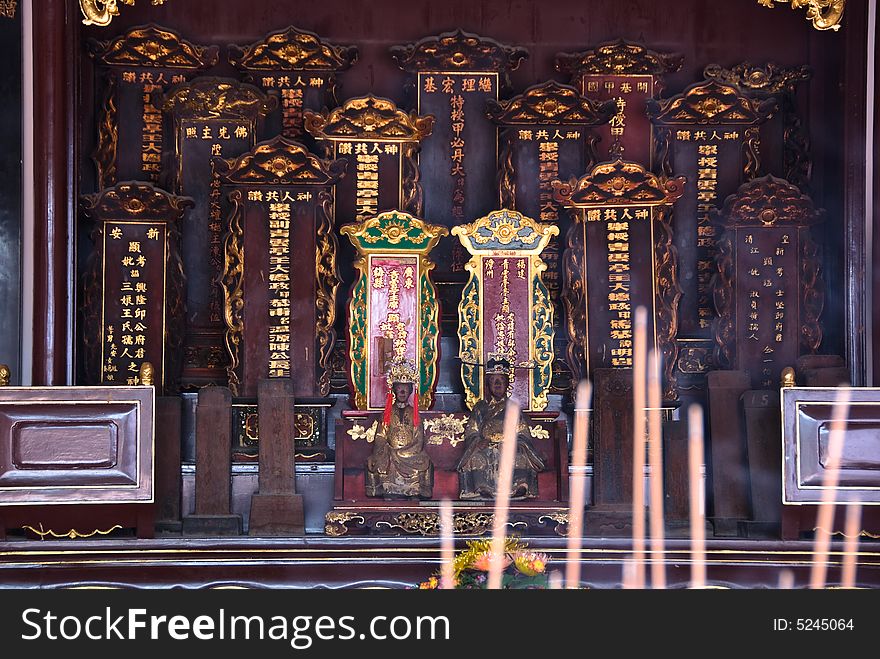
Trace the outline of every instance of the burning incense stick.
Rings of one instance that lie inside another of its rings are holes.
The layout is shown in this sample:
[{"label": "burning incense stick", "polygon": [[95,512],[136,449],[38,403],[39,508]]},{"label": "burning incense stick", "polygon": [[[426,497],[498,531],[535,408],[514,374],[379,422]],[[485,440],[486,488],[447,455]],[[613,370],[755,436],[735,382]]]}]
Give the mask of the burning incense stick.
[{"label": "burning incense stick", "polygon": [[860,502],[848,504],[846,516],[845,527],[844,558],[841,582],[842,587],[847,588],[854,588],[856,583],[856,562],[861,528],[862,506]]},{"label": "burning incense stick", "polygon": [[510,495],[512,486],[514,461],[516,452],[517,432],[520,408],[517,400],[510,399],[507,404],[504,422],[501,460],[499,464],[490,561],[490,566],[487,585],[487,589],[500,589],[502,581],[502,574],[504,567],[505,532],[508,516]]},{"label": "burning incense stick", "polygon": [[825,588],[828,558],[835,510],[835,497],[839,479],[839,468],[843,445],[845,427],[849,404],[849,389],[839,387],[832,413],[832,420],[827,450],[828,452],[823,480],[822,498],[817,518],[814,547],[814,559],[811,572],[810,589]]},{"label": "burning incense stick", "polygon": [[442,558],[440,589],[454,589],[454,548],[453,550],[454,536],[453,515],[451,502],[444,498],[440,504],[441,548],[441,560]]},{"label": "burning incense stick", "polygon": [[644,588],[645,584],[645,493],[644,478],[646,449],[645,445],[646,433],[646,346],[647,312],[644,307],[637,307],[635,317],[635,324],[633,404],[633,531],[633,551],[634,569],[633,582],[635,588]]},{"label": "burning incense stick", "polygon": [[585,471],[591,385],[588,381],[583,381],[577,386],[572,461],[574,472],[571,485],[567,548],[566,581],[566,588],[578,588],[580,584],[580,554],[583,538],[583,518],[585,502],[586,478]]},{"label": "burning incense stick", "polygon": [[690,503],[692,558],[692,565],[691,588],[704,588],[706,580],[705,549],[705,534],[704,489],[702,483],[701,471],[704,457],[703,442],[703,417],[702,408],[694,404],[689,407],[688,414],[689,448],[689,489]]},{"label": "burning incense stick", "polygon": [[648,446],[650,470],[650,522],[651,544],[651,566],[652,588],[662,589],[666,587],[664,547],[663,484],[662,436],[660,409],[661,405],[660,364],[659,354],[652,350],[649,355],[648,386],[649,421],[648,426],[649,441]]}]

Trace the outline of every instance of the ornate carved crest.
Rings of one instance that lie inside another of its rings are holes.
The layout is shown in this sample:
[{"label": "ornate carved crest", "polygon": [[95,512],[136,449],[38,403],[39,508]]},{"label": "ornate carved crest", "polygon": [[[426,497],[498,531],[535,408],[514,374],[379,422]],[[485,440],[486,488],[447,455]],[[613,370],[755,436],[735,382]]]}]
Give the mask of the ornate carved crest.
[{"label": "ornate carved crest", "polygon": [[769,61],[764,67],[744,62],[730,69],[726,69],[716,64],[711,64],[705,67],[704,72],[705,78],[736,87],[743,92],[764,95],[777,95],[783,93],[793,93],[797,83],[808,81],[812,76],[812,69],[806,65],[790,68],[782,67]]},{"label": "ornate carved crest", "polygon": [[678,71],[682,65],[684,57],[677,53],[661,53],[650,50],[640,44],[620,39],[602,44],[594,49],[576,53],[558,53],[555,62],[556,69],[561,72],[569,73],[575,76],[587,74],[623,75],[640,74],[661,75]]},{"label": "ornate carved crest", "polygon": [[720,83],[714,79],[690,85],[683,93],[662,101],[648,100],[648,114],[655,124],[730,124],[753,125],[769,119],[775,111],[777,104],[774,99],[755,100],[743,95],[733,86]]},{"label": "ornate carved crest", "polygon": [[515,70],[528,55],[527,49],[501,44],[494,40],[458,30],[424,38],[417,42],[391,48],[391,53],[400,68],[407,72],[430,71],[462,72],[477,71],[493,71],[504,73]]},{"label": "ornate carved crest", "polygon": [[356,139],[410,141],[418,142],[431,134],[434,122],[433,115],[419,116],[415,111],[408,114],[398,109],[393,101],[371,95],[347,100],[341,107],[320,113],[305,111],[305,129],[318,139]]},{"label": "ornate carved crest", "polygon": [[540,253],[546,246],[552,236],[559,234],[559,228],[554,225],[540,223],[515,211],[505,209],[491,212],[486,216],[477,219],[473,223],[453,227],[451,234],[458,237],[462,244],[471,252],[504,249],[514,249],[526,252]]},{"label": "ornate carved crest", "polygon": [[554,200],[567,206],[574,207],[601,205],[643,205],[647,206],[672,204],[684,193],[685,177],[669,178],[662,178],[653,174],[637,163],[618,159],[609,163],[603,163],[594,167],[590,173],[579,179],[573,179],[569,182],[553,181]]},{"label": "ornate carved crest", "polygon": [[806,19],[811,21],[816,30],[839,30],[845,6],[846,0],[757,0],[758,4],[770,8],[775,8],[774,2],[791,2],[791,9],[806,8]]},{"label": "ornate carved crest", "polygon": [[206,69],[217,63],[219,49],[216,45],[201,47],[184,40],[177,32],[152,24],[130,28],[127,32],[112,40],[102,41],[91,39],[88,43],[90,53],[98,63],[107,65],[190,69]]},{"label": "ornate carved crest", "polygon": [[217,162],[217,170],[224,182],[235,184],[292,185],[331,185],[344,175],[347,164],[345,160],[324,161],[309,153],[305,147],[280,135],[271,140],[257,145],[253,150],[233,159]]},{"label": "ornate carved crest", "polygon": [[156,218],[164,219],[168,218],[181,219],[186,209],[194,206],[191,198],[172,195],[150,184],[133,181],[122,183],[95,194],[83,196],[82,207],[86,215],[95,219],[121,217],[129,217],[141,220]]},{"label": "ornate carved crest", "polygon": [[426,253],[433,249],[441,237],[448,235],[448,229],[440,225],[432,225],[407,213],[399,211],[388,211],[369,218],[359,224],[348,224],[340,228],[340,234],[348,236],[357,249],[361,252],[372,250],[392,250],[417,251]]},{"label": "ornate carved crest", "polygon": [[720,220],[726,226],[742,225],[769,226],[776,224],[793,224],[801,226],[809,226],[820,221],[823,213],[815,208],[811,199],[806,195],[802,194],[798,187],[784,180],[769,175],[743,184],[734,195],[730,195],[725,201],[720,213]]},{"label": "ornate carved crest", "polygon": [[509,100],[497,102],[491,99],[487,101],[487,115],[497,123],[503,125],[536,124],[565,124],[594,125],[608,122],[616,111],[615,101],[610,100],[603,103],[584,97],[573,87],[552,80],[529,88],[524,93]]},{"label": "ornate carved crest", "polygon": [[265,115],[277,106],[278,100],[275,96],[267,96],[254,86],[225,78],[205,77],[177,86],[170,91],[163,104],[163,110],[193,119],[203,120],[212,119],[236,119],[247,116]]},{"label": "ornate carved crest", "polygon": [[262,40],[244,47],[233,45],[228,46],[230,64],[241,70],[281,70],[285,71],[306,70],[346,70],[358,60],[358,50],[356,46],[345,46],[333,44],[324,40],[315,33],[290,26],[282,30],[271,33]]}]

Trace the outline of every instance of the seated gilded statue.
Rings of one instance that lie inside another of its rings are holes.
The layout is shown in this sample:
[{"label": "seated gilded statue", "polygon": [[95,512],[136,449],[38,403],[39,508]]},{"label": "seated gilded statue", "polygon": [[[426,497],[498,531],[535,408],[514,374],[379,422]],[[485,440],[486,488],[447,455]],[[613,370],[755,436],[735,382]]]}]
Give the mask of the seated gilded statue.
[{"label": "seated gilded statue", "polygon": [[390,389],[382,422],[375,435],[373,443],[373,451],[366,463],[365,486],[367,496],[393,498],[406,497],[431,498],[433,489],[433,463],[424,449],[424,435],[418,412],[417,392],[412,405],[408,402],[418,380],[417,372],[411,362],[395,361],[391,366],[388,380]]},{"label": "seated gilded statue", "polygon": [[[485,387],[488,397],[475,405],[466,425],[464,436],[464,452],[458,463],[460,499],[493,499],[497,491],[505,415],[508,398],[509,376],[509,364],[506,360],[490,359],[486,365]],[[538,481],[537,474],[545,468],[544,462],[531,445],[529,428],[520,412],[517,426],[515,459],[511,493],[513,499],[535,498],[538,494]]]}]

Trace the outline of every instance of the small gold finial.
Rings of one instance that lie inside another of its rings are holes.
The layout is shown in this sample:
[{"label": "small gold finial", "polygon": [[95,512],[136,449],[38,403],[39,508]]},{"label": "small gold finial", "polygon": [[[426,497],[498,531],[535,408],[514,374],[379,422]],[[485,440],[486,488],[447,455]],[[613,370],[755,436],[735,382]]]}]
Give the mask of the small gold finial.
[{"label": "small gold finial", "polygon": [[141,364],[139,371],[139,379],[141,384],[150,386],[154,385],[154,371],[153,366],[150,361],[146,361]]},{"label": "small gold finial", "polygon": [[788,388],[796,386],[795,373],[795,369],[791,367],[787,367],[782,370],[781,376],[781,388]]},{"label": "small gold finial", "polygon": [[11,374],[10,367],[6,364],[0,364],[0,386],[9,386]]}]

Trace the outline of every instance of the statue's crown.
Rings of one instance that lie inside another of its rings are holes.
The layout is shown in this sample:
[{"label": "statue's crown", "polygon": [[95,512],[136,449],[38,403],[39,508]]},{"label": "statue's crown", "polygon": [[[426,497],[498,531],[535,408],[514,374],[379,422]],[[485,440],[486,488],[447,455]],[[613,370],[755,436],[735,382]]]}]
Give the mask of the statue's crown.
[{"label": "statue's crown", "polygon": [[487,356],[488,358],[484,367],[485,374],[494,373],[509,374],[511,366],[511,362],[507,357],[507,353],[491,352]]},{"label": "statue's crown", "polygon": [[388,374],[388,385],[391,386],[394,382],[417,384],[419,379],[415,365],[411,360],[403,359],[396,359],[391,364]]}]

